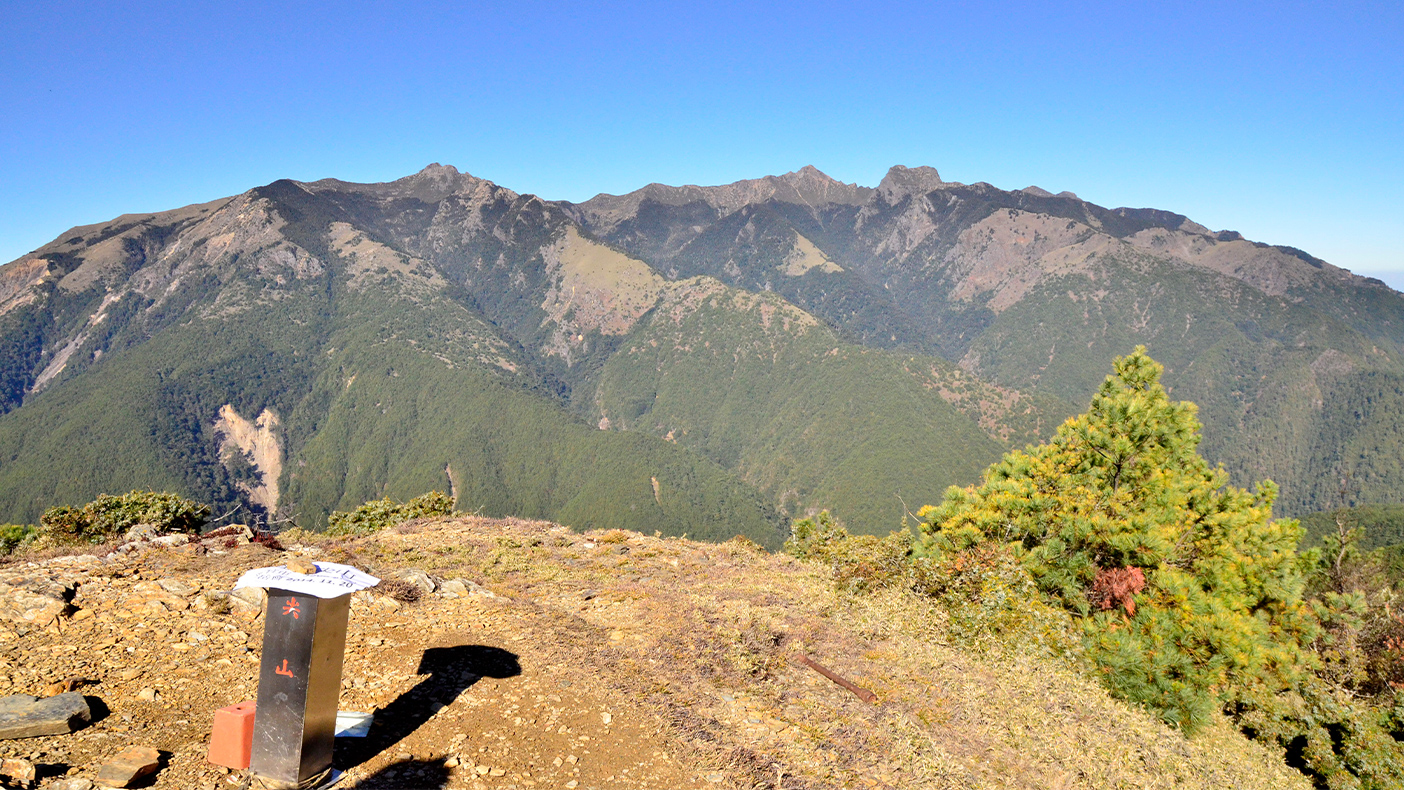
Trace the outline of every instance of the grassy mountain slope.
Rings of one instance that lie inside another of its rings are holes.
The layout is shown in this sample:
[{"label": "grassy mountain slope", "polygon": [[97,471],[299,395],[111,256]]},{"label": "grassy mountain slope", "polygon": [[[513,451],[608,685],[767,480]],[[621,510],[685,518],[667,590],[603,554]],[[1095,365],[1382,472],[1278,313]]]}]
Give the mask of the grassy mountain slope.
[{"label": "grassy mountain slope", "polygon": [[[1111,696],[1092,677],[1028,650],[968,647],[933,602],[895,589],[864,595],[838,593],[830,565],[757,552],[739,541],[715,544],[601,530],[579,535],[552,523],[467,517],[434,520],[352,539],[303,536],[283,554],[257,544],[197,554],[195,547],[139,550],[107,565],[82,560],[19,570],[28,577],[82,578],[73,605],[88,614],[65,620],[61,631],[0,622],[0,652],[9,662],[0,693],[32,693],[75,674],[98,682],[128,740],[151,744],[173,756],[147,783],[156,790],[221,787],[227,779],[206,759],[209,712],[254,689],[259,664],[237,657],[264,650],[257,614],[213,608],[196,592],[182,610],[146,605],[142,579],[170,579],[196,590],[225,590],[248,569],[283,564],[293,555],[349,563],[387,579],[411,570],[475,585],[473,594],[399,602],[377,592],[351,603],[341,706],[379,713],[368,738],[338,740],[334,762],[349,786],[465,790],[476,786],[714,788],[872,788],[876,790],[1106,790],[1307,790],[1311,782],[1221,718],[1192,739]],[[89,777],[113,752],[112,728],[100,722],[69,734],[29,740],[26,746]],[[879,698],[872,705],[798,662],[807,655]],[[184,662],[200,670],[189,678],[168,671],[173,642],[190,633]],[[93,649],[111,641],[108,660],[92,660]],[[155,702],[136,699],[143,687],[158,691]]]}]

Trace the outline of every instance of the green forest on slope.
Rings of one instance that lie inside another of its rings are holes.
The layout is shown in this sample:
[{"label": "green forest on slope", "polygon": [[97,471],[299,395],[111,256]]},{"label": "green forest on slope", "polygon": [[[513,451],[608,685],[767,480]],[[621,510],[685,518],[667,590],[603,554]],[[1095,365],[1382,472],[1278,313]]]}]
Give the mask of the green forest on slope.
[{"label": "green forest on slope", "polygon": [[340,292],[333,301],[317,289],[300,289],[277,301],[276,310],[253,310],[236,320],[192,319],[64,374],[63,381],[0,420],[0,505],[10,521],[33,521],[49,505],[82,503],[104,493],[140,488],[169,489],[214,505],[217,513],[246,502],[238,488],[239,478],[222,463],[214,424],[224,403],[250,420],[267,408],[284,421],[284,509],[305,526],[319,527],[330,511],[384,495],[405,499],[433,488],[449,488],[449,467],[463,507],[491,514],[549,518],[582,527],[609,525],[719,540],[741,534],[773,548],[782,538],[777,514],[751,489],[709,461],[652,437],[596,431],[534,391],[532,379],[479,361],[511,347],[491,336],[489,326],[449,300],[403,301],[391,283],[374,293]]},{"label": "green forest on slope", "polygon": [[[1003,311],[971,348],[982,369],[1004,384],[1076,401],[1105,360],[1141,342],[1166,365],[1165,383],[1174,395],[1196,403],[1206,427],[1204,454],[1225,466],[1235,480],[1273,479],[1282,483],[1279,511],[1291,516],[1312,512],[1334,499],[1332,472],[1343,464],[1356,470],[1365,500],[1398,496],[1395,471],[1404,459],[1404,435],[1399,412],[1379,402],[1399,403],[1401,379],[1390,372],[1364,372],[1368,366],[1393,365],[1373,350],[1371,342],[1340,322],[1285,299],[1270,297],[1227,277],[1215,277],[1147,259],[1142,273],[1113,261],[1127,287],[1092,299],[1093,282],[1082,274],[1054,279],[1039,286],[1034,295]],[[1224,291],[1231,300],[1213,298]]]},{"label": "green forest on slope", "polygon": [[[776,296],[749,294],[700,279],[680,285],[676,302],[665,301],[602,368],[595,397],[596,417],[608,418],[612,426],[666,436],[736,472],[793,515],[826,508],[859,533],[881,534],[894,527],[905,516],[905,505],[934,497],[948,485],[970,481],[1009,446],[1035,440],[1061,417],[1049,398],[1037,404],[1026,398],[1004,415],[1010,425],[1024,426],[1003,443],[984,433],[974,418],[940,396],[932,380],[907,371],[914,358],[842,342],[833,332]],[[949,371],[950,364],[927,358],[926,367]]]}]

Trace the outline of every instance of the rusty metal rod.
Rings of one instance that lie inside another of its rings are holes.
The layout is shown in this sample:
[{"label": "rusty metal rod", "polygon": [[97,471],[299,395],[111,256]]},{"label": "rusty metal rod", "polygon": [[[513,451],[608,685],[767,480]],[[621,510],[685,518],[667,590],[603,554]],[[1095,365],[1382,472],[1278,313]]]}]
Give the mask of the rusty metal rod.
[{"label": "rusty metal rod", "polygon": [[877,696],[872,692],[856,685],[803,654],[796,654],[796,659],[800,662],[849,691],[861,699],[872,704],[877,704],[878,700]]}]

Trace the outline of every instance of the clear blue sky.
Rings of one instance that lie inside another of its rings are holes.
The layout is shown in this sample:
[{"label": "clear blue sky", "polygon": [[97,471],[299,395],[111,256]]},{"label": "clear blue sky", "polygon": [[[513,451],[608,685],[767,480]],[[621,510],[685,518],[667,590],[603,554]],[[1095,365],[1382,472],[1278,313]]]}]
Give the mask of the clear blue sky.
[{"label": "clear blue sky", "polygon": [[397,178],[436,161],[548,199],[582,200],[598,192],[626,192],[650,182],[716,184],[815,165],[836,178],[874,186],[891,164],[933,165],[949,180],[1071,191],[1102,205],[1167,208],[1265,242],[1295,245],[1353,271],[1404,271],[1404,4],[1210,3],[739,3],[339,2],[111,3],[10,0],[0,10],[0,262],[14,259],[75,225],[213,199],[281,178],[375,181]]}]

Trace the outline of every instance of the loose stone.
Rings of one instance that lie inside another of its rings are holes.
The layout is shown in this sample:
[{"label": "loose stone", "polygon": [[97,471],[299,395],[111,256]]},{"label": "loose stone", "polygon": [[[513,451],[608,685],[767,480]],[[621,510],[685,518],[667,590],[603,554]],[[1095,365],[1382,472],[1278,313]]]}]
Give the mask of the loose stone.
[{"label": "loose stone", "polygon": [[159,767],[159,752],[154,748],[146,746],[130,746],[120,752],[105,764],[100,767],[96,779],[97,783],[111,787],[126,788],[139,779],[157,771]]},{"label": "loose stone", "polygon": [[29,760],[18,758],[6,758],[0,761],[0,783],[7,787],[11,783],[27,786],[36,779],[36,769],[34,763]]}]

